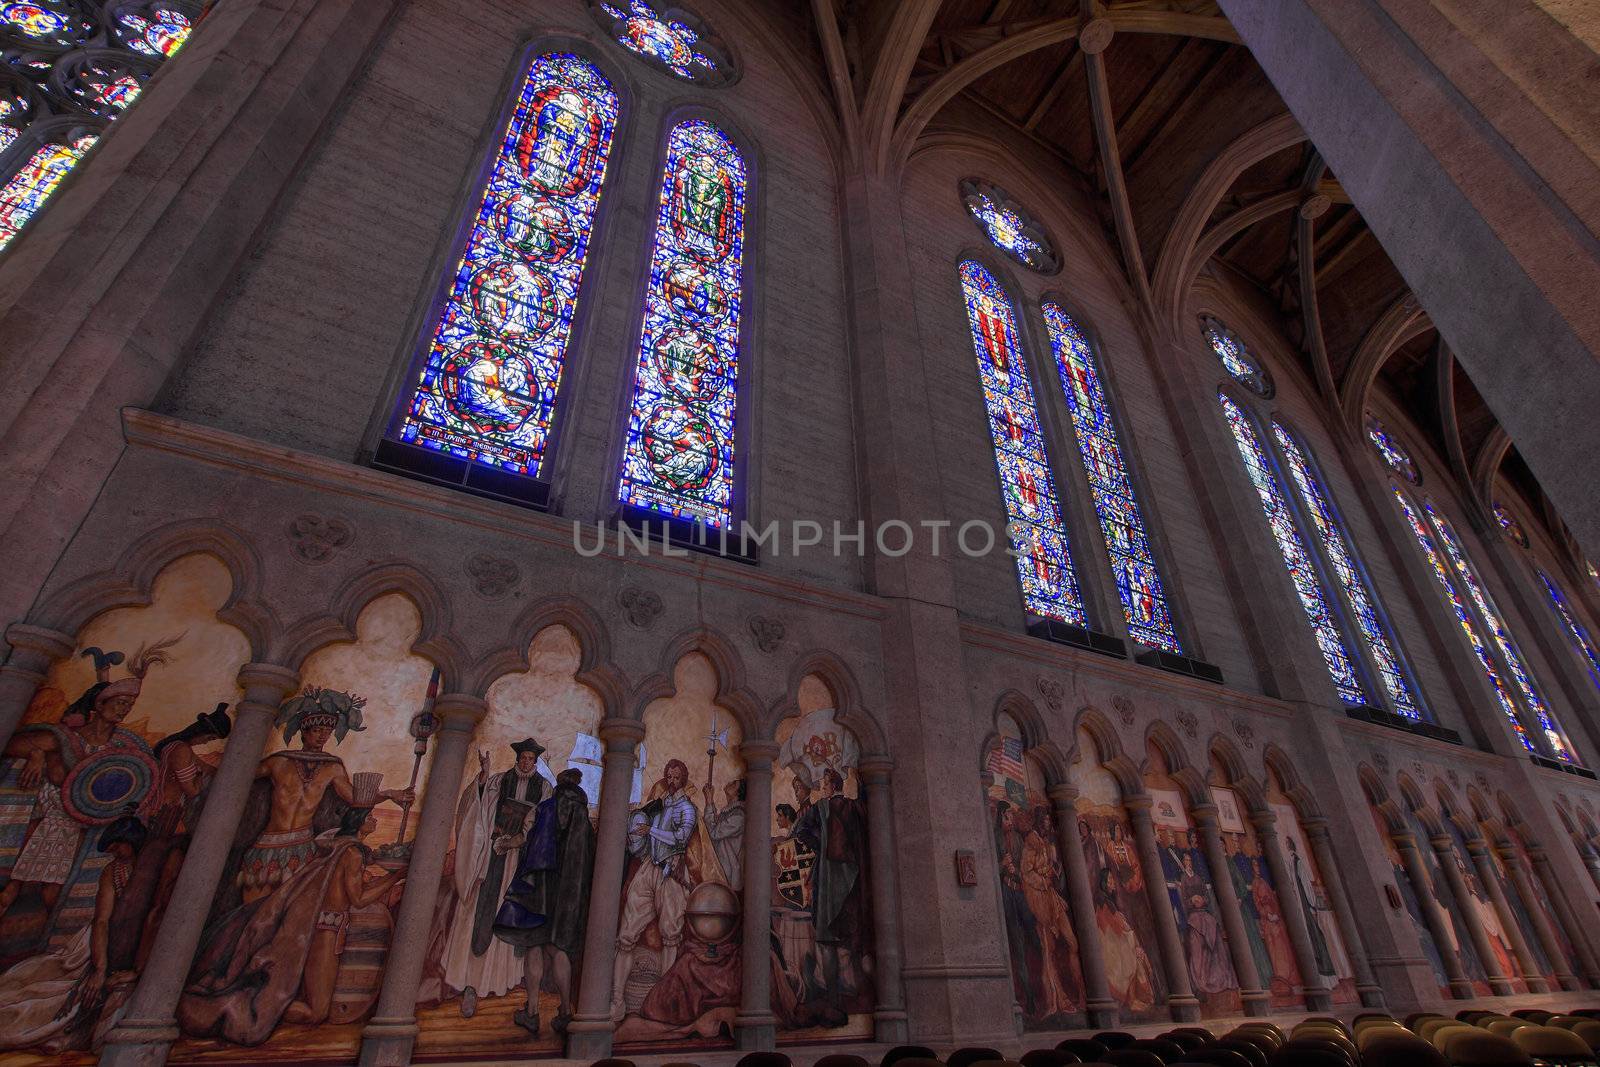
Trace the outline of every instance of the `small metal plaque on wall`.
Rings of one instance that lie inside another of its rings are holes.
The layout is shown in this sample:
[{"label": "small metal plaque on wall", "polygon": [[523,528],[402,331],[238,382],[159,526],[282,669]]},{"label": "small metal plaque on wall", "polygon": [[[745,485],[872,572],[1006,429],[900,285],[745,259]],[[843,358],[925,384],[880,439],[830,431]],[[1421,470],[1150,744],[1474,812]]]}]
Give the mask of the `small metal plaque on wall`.
[{"label": "small metal plaque on wall", "polygon": [[973,887],[977,885],[977,869],[975,855],[972,850],[956,850],[954,854],[955,869],[958,887]]}]

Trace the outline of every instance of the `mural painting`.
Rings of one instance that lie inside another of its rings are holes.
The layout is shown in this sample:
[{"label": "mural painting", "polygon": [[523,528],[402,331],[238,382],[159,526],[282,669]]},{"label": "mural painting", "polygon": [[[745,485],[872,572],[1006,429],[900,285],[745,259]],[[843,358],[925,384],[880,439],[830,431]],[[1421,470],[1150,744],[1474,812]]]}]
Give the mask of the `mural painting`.
[{"label": "mural painting", "polygon": [[[833,696],[819,680],[808,676],[801,684],[798,702],[800,715],[782,721],[776,735],[781,748],[774,765],[772,815],[772,1008],[785,1041],[849,1038],[872,1040],[873,1028],[875,951],[866,804],[858,771],[860,741],[834,718]],[[736,817],[742,830],[743,814],[739,799],[729,796],[717,817],[719,830]],[[730,862],[738,865],[737,853],[730,850]]]},{"label": "mural painting", "polygon": [[738,753],[742,735],[735,716],[715,704],[718,677],[710,661],[696,652],[678,662],[674,695],[656,700],[643,713],[646,730],[632,794],[626,846],[628,852],[613,980],[612,1015],[618,1022],[615,1039],[619,1045],[683,1047],[686,1042],[701,1047],[729,1044],[739,1003],[741,980],[743,818],[727,818],[736,803],[742,816],[743,765]]},{"label": "mural painting", "polygon": [[1521,868],[1529,873],[1528,880],[1534,900],[1526,902],[1515,888],[1515,884],[1505,871],[1504,861],[1496,848],[1491,850],[1509,901],[1513,902],[1526,933],[1527,942],[1547,974],[1553,978],[1554,970],[1534,929],[1529,907],[1537,907],[1557,940],[1569,974],[1578,975],[1584,973],[1577,952],[1564,924],[1559,921],[1541,880],[1534,875],[1534,869],[1520,832],[1513,829],[1502,834],[1518,855]]},{"label": "mural painting", "polygon": [[1095,918],[1111,994],[1121,1007],[1122,1017],[1131,1023],[1167,1019],[1168,984],[1161,966],[1155,923],[1129,819],[1122,803],[1122,789],[1113,774],[1099,762],[1095,743],[1087,733],[1078,731],[1075,747],[1084,756],[1073,768],[1073,780],[1078,786],[1078,836],[1085,858],[1095,905]]},{"label": "mural painting", "polygon": [[1002,908],[1008,939],[1015,996],[1026,1028],[1052,1030],[1086,1025],[1084,985],[1058,845],[1059,838],[1041,767],[1025,748],[1021,728],[1009,715],[998,716],[996,738],[987,758],[989,813],[994,832]]},{"label": "mural painting", "polygon": [[1422,893],[1432,894],[1431,887],[1414,885],[1407,873],[1393,839],[1388,819],[1369,796],[1369,809],[1391,866],[1395,886],[1410,917],[1422,950],[1434,974],[1442,998],[1448,999],[1453,996],[1438,944],[1433,936],[1421,910]]},{"label": "mural painting", "polygon": [[486,694],[488,712],[478,727],[454,813],[453,828],[418,996],[418,1054],[560,1053],[575,1006],[592,881],[603,750],[597,731],[605,712],[599,695],[574,679],[582,654],[575,636],[562,626],[542,630],[531,643],[528,670],[496,679]]},{"label": "mural painting", "polygon": [[1498,973],[1510,979],[1516,992],[1527,992],[1522,969],[1513,951],[1511,940],[1504,928],[1494,903],[1471,861],[1465,834],[1448,811],[1441,811],[1441,820],[1451,840],[1452,857],[1467,889],[1469,899],[1464,903],[1475,912],[1484,932]]},{"label": "mural painting", "polygon": [[1285,862],[1290,871],[1291,885],[1279,896],[1283,907],[1298,907],[1304,917],[1319,976],[1336,1004],[1354,1004],[1359,1002],[1353,968],[1329,893],[1325,886],[1297,807],[1285,791],[1276,773],[1268,771],[1268,807],[1277,817],[1276,828],[1283,846]]},{"label": "mural painting", "polygon": [[1273,1007],[1290,1008],[1303,1006],[1303,996],[1297,991],[1304,986],[1284,913],[1284,901],[1270,872],[1257,831],[1249,821],[1234,789],[1212,786],[1211,795],[1218,812],[1219,827],[1228,863],[1226,876],[1230,878],[1238,901],[1254,965]]},{"label": "mural painting", "polygon": [[1144,779],[1152,800],[1151,815],[1155,828],[1161,870],[1185,952],[1193,993],[1201,1000],[1203,1015],[1212,1016],[1242,1012],[1239,982],[1232,965],[1214,887],[1214,877],[1187,812],[1180,784],[1172,778],[1163,753],[1153,744],[1148,747],[1148,761]]},{"label": "mural painting", "polygon": [[389,594],[368,604],[357,621],[356,640],[324,647],[308,656],[301,669],[302,690],[282,703],[266,756],[261,760],[176,1015],[183,1038],[173,1049],[174,1061],[237,1062],[246,1047],[252,1063],[295,1062],[307,1056],[353,1056],[379,990],[427,777],[427,740],[438,723],[429,710],[439,677],[431,663],[410,651],[422,625],[415,605],[401,594]]},{"label": "mural painting", "polygon": [[0,1050],[36,1052],[6,1062],[86,1063],[119,1017],[152,945],[231,727],[238,669],[251,658],[246,637],[215,617],[231,595],[231,576],[213,556],[193,555],[174,562],[157,576],[148,606],[113,609],[93,619],[77,636],[75,654],[53,665],[0,760]]},{"label": "mural painting", "polygon": [[1471,902],[1458,903],[1439,865],[1438,858],[1429,841],[1429,832],[1417,812],[1407,807],[1405,812],[1408,825],[1414,836],[1431,884],[1428,888],[1444,913],[1450,950],[1454,951],[1466,976],[1479,996],[1492,995],[1483,963],[1479,957],[1468,930],[1465,907],[1471,907]]}]

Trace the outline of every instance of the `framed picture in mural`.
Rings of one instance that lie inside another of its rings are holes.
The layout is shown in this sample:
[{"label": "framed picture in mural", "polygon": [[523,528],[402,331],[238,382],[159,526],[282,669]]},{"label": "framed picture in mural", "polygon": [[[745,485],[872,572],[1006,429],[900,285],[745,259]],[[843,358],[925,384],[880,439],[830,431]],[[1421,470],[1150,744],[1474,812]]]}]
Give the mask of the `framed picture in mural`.
[{"label": "framed picture in mural", "polygon": [[860,743],[852,732],[836,720],[830,692],[815,678],[802,681],[798,715],[784,720],[776,733],[780,749],[774,768],[771,825],[774,881],[772,889],[772,1009],[778,1020],[780,1040],[787,1042],[838,1039],[871,1040],[873,1029],[875,948],[866,806],[859,775]]},{"label": "framed picture in mural", "polygon": [[487,690],[487,713],[478,726],[454,813],[451,841],[427,947],[417,1009],[419,1055],[559,1055],[576,1005],[592,882],[603,748],[597,734],[604,710],[599,695],[574,679],[582,654],[571,631],[555,625],[534,636],[525,670],[498,678]]},{"label": "framed picture in mural", "polygon": [[1082,757],[1073,768],[1073,779],[1080,791],[1077,803],[1078,840],[1085,857],[1095,908],[1095,919],[1111,995],[1120,1006],[1123,1019],[1132,1023],[1167,1019],[1169,987],[1162,967],[1155,919],[1146,882],[1147,874],[1139,860],[1120,782],[1101,762],[1097,743],[1084,731],[1078,732],[1076,746]]},{"label": "framed picture in mural", "polygon": [[74,654],[52,665],[0,761],[0,1046],[7,1063],[88,1063],[121,1014],[167,910],[174,906],[173,889],[234,722],[238,672],[251,655],[247,638],[215,615],[232,594],[232,579],[220,560],[195,554],[170,563],[156,578],[148,605],[104,612],[79,631]]},{"label": "framed picture in mural", "polygon": [[997,717],[996,734],[986,760],[989,809],[1014,988],[1025,1029],[1053,1029],[1086,1025],[1086,994],[1059,849],[1058,827],[1045,792],[1046,782],[1038,761],[1026,750],[1022,730],[1012,717],[1003,713]]}]

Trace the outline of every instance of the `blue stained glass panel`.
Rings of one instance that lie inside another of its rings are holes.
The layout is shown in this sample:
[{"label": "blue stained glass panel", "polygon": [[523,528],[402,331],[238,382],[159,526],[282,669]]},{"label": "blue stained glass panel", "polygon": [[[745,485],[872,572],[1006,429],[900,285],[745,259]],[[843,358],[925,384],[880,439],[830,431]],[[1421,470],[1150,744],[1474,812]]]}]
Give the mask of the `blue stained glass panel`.
[{"label": "blue stained glass panel", "polygon": [[1041,308],[1087,475],[1095,510],[1105,539],[1112,568],[1131,636],[1141,643],[1180,654],[1183,650],[1176,634],[1159,571],[1150,548],[1144,523],[1131,483],[1095,353],[1080,327],[1057,303],[1045,301]]},{"label": "blue stained glass panel", "polygon": [[1358,629],[1376,663],[1385,688],[1398,712],[1410,718],[1421,718],[1421,711],[1401,668],[1388,633],[1377,613],[1375,597],[1357,566],[1346,535],[1339,522],[1331,501],[1299,443],[1281,424],[1274,422],[1272,428],[1274,437],[1282,451],[1304,507],[1332,565],[1334,575],[1352,607]]},{"label": "blue stained glass panel", "polygon": [[1530,752],[1537,751],[1485,642],[1481,637],[1452,581],[1450,569],[1431,532],[1419,513],[1399,487],[1391,486],[1398,504],[1440,586],[1445,597],[1494,690],[1503,712],[1521,744]]},{"label": "blue stained glass panel", "polygon": [[1020,343],[1012,303],[993,274],[978,262],[966,259],[958,266],[991,434],[1026,609],[1033,614],[1078,625],[1087,624],[1031,386]]},{"label": "blue stained glass panel", "polygon": [[735,469],[735,425],[747,177],[745,160],[730,138],[709,121],[693,119],[676,126],[669,137],[620,490],[622,503],[722,529],[731,522]]},{"label": "blue stained glass panel", "polygon": [[1544,587],[1551,603],[1574,645],[1586,661],[1592,681],[1600,688],[1600,654],[1583,625],[1578,621],[1560,588],[1548,573],[1536,566],[1535,570]]},{"label": "blue stained glass panel", "polygon": [[1219,399],[1250,480],[1255,487],[1270,528],[1313,631],[1331,678],[1342,700],[1351,704],[1366,704],[1367,697],[1300,533],[1294,522],[1291,511],[1254,426],[1242,410],[1226,393],[1219,392]]},{"label": "blue stained glass panel", "polygon": [[1552,753],[1558,758],[1569,761],[1573,758],[1550,711],[1540,693],[1488,590],[1484,587],[1453,527],[1427,500],[1422,504],[1448,559],[1489,630],[1490,636],[1499,649],[1514,683],[1527,705],[1535,714]]},{"label": "blue stained glass panel", "polygon": [[1413,484],[1420,484],[1420,476],[1415,463],[1407,451],[1392,434],[1387,431],[1375,416],[1369,414],[1366,419],[1366,430],[1370,441],[1390,468]]},{"label": "blue stained glass panel", "polygon": [[618,111],[618,94],[592,63],[569,53],[549,53],[536,58],[529,68],[491,170],[469,239],[435,329],[422,373],[398,433],[404,441],[519,474],[537,477],[541,471]]},{"label": "blue stained glass panel", "polygon": [[1230,328],[1214,318],[1202,319],[1202,332],[1208,344],[1229,375],[1254,393],[1264,397],[1270,396],[1273,391],[1270,377],[1244,343]]},{"label": "blue stained glass panel", "polygon": [[601,10],[613,20],[615,39],[624,47],[636,54],[659,63],[676,75],[687,80],[696,80],[720,74],[717,59],[702,47],[698,33],[682,20],[667,18],[646,0],[630,0],[625,4],[601,4]]}]

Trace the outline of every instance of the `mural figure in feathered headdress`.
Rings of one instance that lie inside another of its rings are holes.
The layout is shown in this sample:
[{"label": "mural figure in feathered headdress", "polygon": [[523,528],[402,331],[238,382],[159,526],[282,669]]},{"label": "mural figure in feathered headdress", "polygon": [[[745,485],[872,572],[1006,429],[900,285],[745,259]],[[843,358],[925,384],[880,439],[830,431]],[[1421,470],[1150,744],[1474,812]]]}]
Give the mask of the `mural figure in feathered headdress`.
[{"label": "mural figure in feathered headdress", "polygon": [[376,828],[370,810],[385,801],[407,806],[415,800],[411,789],[381,790],[381,773],[349,773],[340,757],[323,749],[362,729],[365,699],[344,691],[309,687],[280,706],[274,722],[287,746],[298,738],[300,747],[277,750],[261,760],[213,913],[176,1014],[184,1032],[254,1046],[267,1039],[281,1022],[312,1025],[327,1021],[332,1006],[335,978],[351,912],[389,894],[405,872],[401,865],[372,880],[363,873],[373,856],[362,840]]}]

